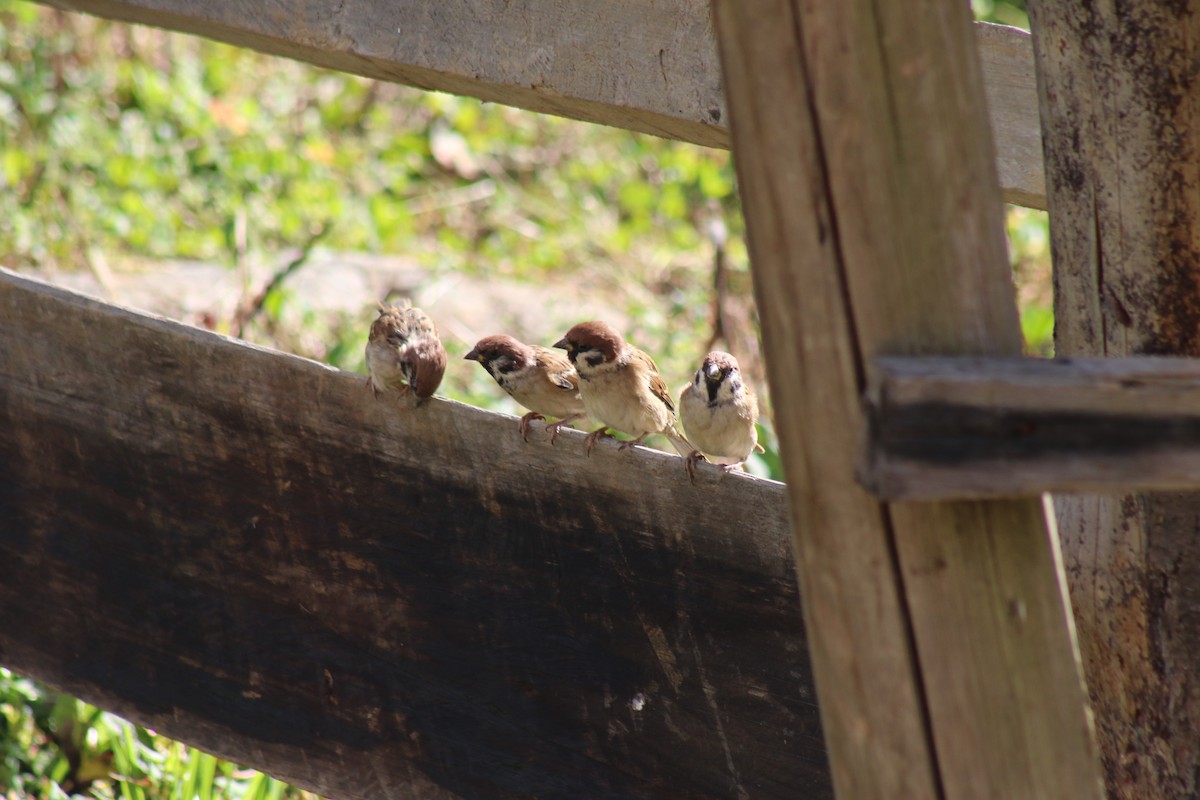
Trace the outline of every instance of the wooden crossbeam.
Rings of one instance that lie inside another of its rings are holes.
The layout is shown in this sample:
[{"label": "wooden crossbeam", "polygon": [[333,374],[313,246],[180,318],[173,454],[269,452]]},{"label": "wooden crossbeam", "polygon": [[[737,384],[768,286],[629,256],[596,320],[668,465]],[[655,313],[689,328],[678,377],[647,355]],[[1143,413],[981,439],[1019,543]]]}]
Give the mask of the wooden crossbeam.
[{"label": "wooden crossbeam", "polygon": [[1008,496],[1046,492],[1118,492],[1139,489],[1193,489],[1200,486],[1200,359],[1146,357],[1113,359],[1013,359],[879,358],[877,385],[869,394],[870,433],[862,470],[863,483],[881,498],[916,500]]},{"label": "wooden crossbeam", "polygon": [[112,306],[0,270],[0,663],[184,741],[334,798],[560,797],[705,798],[832,796],[796,588],[782,485],[703,467],[691,485],[678,457],[644,449],[624,453],[603,443],[586,458],[580,433],[566,430],[553,448],[538,425],[524,444],[512,418],[436,398],[416,411],[371,398],[360,376]]},{"label": "wooden crossbeam", "polygon": [[[331,3],[320,0],[275,0],[268,5],[222,0],[40,0],[55,7],[190,33],[367,77],[421,87],[720,148],[730,148],[726,105],[708,4],[705,0],[665,0],[649,3],[632,0],[484,0],[466,5],[404,0]],[[995,159],[1004,196],[1011,203],[1045,209],[1045,192],[1033,53],[1028,34],[1013,28],[981,24],[975,27],[997,151]]]}]

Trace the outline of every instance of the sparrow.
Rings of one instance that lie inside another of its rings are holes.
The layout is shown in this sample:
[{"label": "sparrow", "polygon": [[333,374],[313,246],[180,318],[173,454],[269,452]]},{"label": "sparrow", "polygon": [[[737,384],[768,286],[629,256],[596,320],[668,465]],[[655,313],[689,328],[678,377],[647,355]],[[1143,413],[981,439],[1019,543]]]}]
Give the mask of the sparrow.
[{"label": "sparrow", "polygon": [[620,445],[621,450],[641,443],[652,434],[665,434],[683,457],[694,449],[676,428],[675,407],[667,387],[652,358],[644,352],[628,344],[612,326],[598,320],[575,324],[554,347],[565,349],[580,378],[580,394],[588,416],[603,425],[586,436],[587,452],[589,456],[598,437],[610,435],[607,429],[612,428],[637,437]]},{"label": "sparrow", "polygon": [[479,340],[471,351],[466,354],[465,359],[479,362],[504,390],[520,404],[530,410],[521,419],[518,430],[526,441],[529,424],[534,420],[545,420],[547,415],[560,418],[558,422],[548,424],[545,429],[551,432],[551,445],[555,441],[561,427],[587,416],[579,392],[579,376],[566,356],[554,350],[537,345],[525,344],[508,335],[492,335]]},{"label": "sparrow", "polygon": [[377,398],[380,391],[396,391],[402,396],[406,396],[411,388],[415,404],[419,404],[432,395],[441,383],[447,362],[447,356],[434,324],[425,312],[405,300],[399,308],[378,303],[379,315],[372,325],[365,351],[366,364],[369,372],[366,384]]},{"label": "sparrow", "polygon": [[681,392],[679,403],[680,418],[690,440],[697,448],[687,456],[687,469],[691,477],[697,461],[708,460],[729,470],[744,462],[754,450],[763,451],[757,440],[758,403],[753,389],[742,381],[738,362],[734,356],[722,351],[714,351],[707,354],[692,381]]}]

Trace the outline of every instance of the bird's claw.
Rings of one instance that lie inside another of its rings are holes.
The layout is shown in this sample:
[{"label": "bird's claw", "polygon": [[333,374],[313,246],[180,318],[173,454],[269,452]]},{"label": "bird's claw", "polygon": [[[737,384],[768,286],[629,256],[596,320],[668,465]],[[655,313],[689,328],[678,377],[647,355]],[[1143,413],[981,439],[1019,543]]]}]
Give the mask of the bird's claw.
[{"label": "bird's claw", "polygon": [[528,440],[527,436],[530,423],[534,420],[545,420],[544,416],[536,412],[530,412],[522,416],[519,425],[519,431],[524,441],[527,442]]},{"label": "bird's claw", "polygon": [[619,451],[623,451],[629,448],[642,444],[649,434],[642,434],[636,438],[621,443],[619,447]]},{"label": "bird's claw", "polygon": [[708,463],[707,460],[700,451],[694,450],[684,459],[685,465],[685,469],[692,484],[695,484],[695,472],[696,464],[700,462]]},{"label": "bird's claw", "polygon": [[607,427],[596,430],[587,435],[585,439],[586,445],[586,455],[590,457],[592,451],[598,438],[604,437],[607,438],[611,438],[611,435],[607,431]]},{"label": "bird's claw", "polygon": [[554,444],[562,426],[563,426],[565,421],[561,420],[557,422],[547,424],[545,428],[551,434],[550,441],[551,445],[555,445]]}]

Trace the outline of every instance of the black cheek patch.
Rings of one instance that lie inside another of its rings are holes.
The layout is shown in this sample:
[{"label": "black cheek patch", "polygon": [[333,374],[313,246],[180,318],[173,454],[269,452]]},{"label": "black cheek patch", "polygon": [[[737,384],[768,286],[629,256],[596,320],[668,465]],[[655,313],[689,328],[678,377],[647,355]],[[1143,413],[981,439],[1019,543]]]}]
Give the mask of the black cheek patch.
[{"label": "black cheek patch", "polygon": [[588,356],[585,358],[585,362],[591,367],[598,367],[604,360],[604,356],[598,353],[597,354]]}]

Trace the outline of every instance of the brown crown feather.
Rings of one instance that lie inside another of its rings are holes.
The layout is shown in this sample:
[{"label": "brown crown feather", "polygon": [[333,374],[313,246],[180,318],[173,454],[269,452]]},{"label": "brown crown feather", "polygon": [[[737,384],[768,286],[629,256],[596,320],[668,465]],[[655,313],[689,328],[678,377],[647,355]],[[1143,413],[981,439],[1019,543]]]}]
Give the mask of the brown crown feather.
[{"label": "brown crown feather", "polygon": [[465,358],[472,360],[478,360],[482,363],[487,364],[502,356],[508,355],[520,367],[534,363],[535,355],[530,347],[511,336],[503,334],[486,336],[479,340]]},{"label": "brown crown feather", "polygon": [[564,341],[578,350],[595,349],[603,355],[606,361],[614,361],[625,347],[625,340],[610,324],[600,321],[588,321],[573,326],[564,337]]}]

